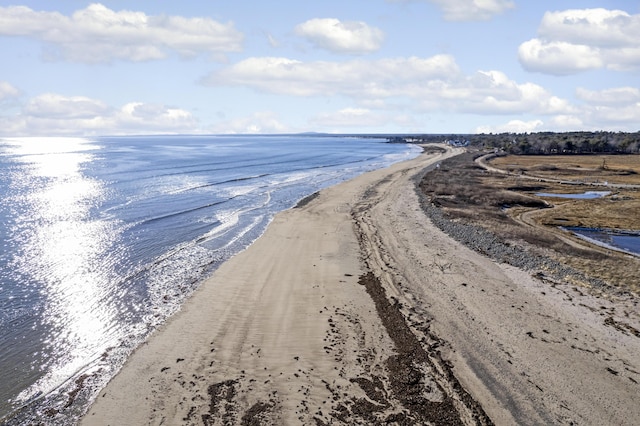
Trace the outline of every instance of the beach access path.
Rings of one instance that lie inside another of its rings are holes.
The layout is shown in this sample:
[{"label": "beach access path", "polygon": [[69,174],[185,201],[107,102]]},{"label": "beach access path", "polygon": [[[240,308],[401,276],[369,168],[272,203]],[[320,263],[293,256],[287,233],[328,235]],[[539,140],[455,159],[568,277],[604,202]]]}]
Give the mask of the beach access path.
[{"label": "beach access path", "polygon": [[317,424],[634,424],[640,417],[640,340],[636,299],[598,295],[494,262],[462,246],[434,227],[425,216],[414,188],[414,176],[462,149],[446,147],[446,153],[426,153],[415,159],[372,172],[324,190],[306,204],[277,214],[264,235],[246,250],[224,263],[194,294],[174,316],[135,351],[117,376],[100,393],[81,423],[86,425],[159,424]]}]

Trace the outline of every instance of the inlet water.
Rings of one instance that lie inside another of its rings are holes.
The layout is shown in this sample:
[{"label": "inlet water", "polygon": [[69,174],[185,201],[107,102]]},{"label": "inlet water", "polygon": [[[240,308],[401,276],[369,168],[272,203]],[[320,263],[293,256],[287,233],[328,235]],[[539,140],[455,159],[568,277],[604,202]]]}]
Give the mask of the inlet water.
[{"label": "inlet water", "polygon": [[562,228],[572,232],[577,236],[598,245],[622,251],[640,256],[640,231],[632,231],[608,230],[592,228],[576,227],[565,227]]}]

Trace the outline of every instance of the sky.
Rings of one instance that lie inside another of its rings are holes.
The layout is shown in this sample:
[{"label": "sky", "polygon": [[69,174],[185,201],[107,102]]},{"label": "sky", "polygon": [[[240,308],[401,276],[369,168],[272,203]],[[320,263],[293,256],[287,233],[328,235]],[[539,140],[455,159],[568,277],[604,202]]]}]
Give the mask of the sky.
[{"label": "sky", "polygon": [[343,133],[483,133],[555,131],[640,131],[640,2],[633,0],[280,0],[272,3],[253,0],[152,0],[87,2],[79,0],[0,1],[0,136],[89,136],[135,134],[258,134],[316,132]]}]

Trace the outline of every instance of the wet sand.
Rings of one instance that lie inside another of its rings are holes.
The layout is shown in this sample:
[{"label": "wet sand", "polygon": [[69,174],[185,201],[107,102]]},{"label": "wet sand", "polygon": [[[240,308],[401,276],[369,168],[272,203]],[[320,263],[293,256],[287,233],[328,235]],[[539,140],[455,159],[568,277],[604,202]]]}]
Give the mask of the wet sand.
[{"label": "wet sand", "polygon": [[260,240],[221,266],[175,316],[134,353],[117,376],[102,391],[81,423],[89,425],[150,424],[442,424],[634,424],[640,416],[640,339],[637,300],[627,296],[599,296],[545,279],[544,273],[533,274],[498,264],[458,244],[430,224],[420,207],[411,177],[457,151],[450,150],[445,154],[424,154],[416,159],[373,172],[325,190],[298,207],[278,214]]}]

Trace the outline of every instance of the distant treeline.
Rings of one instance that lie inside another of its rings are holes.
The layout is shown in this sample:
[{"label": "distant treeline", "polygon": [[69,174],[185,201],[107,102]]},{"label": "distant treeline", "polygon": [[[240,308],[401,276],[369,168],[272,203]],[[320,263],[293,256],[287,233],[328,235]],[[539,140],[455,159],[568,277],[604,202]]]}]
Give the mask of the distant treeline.
[{"label": "distant treeline", "polygon": [[640,132],[631,133],[599,131],[597,132],[565,132],[561,133],[547,132],[542,132],[526,134],[504,133],[499,134],[445,135],[414,135],[403,138],[412,142],[446,142],[454,140],[465,140],[470,142],[470,146],[487,149],[499,149],[511,154],[545,155],[550,154],[640,154]]}]

